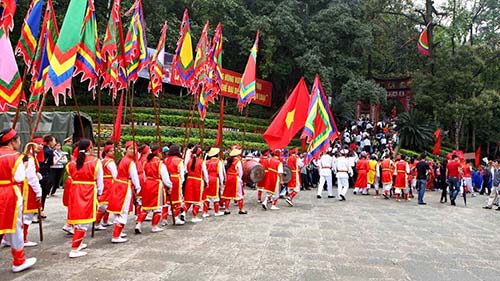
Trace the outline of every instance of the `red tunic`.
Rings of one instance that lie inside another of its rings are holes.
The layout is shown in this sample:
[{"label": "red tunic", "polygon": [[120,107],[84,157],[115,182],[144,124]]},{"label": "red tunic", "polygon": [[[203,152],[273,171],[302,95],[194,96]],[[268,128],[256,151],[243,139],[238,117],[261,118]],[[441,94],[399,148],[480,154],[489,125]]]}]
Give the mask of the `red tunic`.
[{"label": "red tunic", "polygon": [[466,178],[471,178],[472,176],[472,170],[470,164],[469,165],[468,163],[464,165],[463,170],[463,177]]},{"label": "red tunic", "polygon": [[270,160],[267,156],[266,157],[262,157],[259,159],[259,163],[263,166],[264,170],[264,176],[262,180],[256,184],[256,188],[259,189],[264,189],[265,185],[266,186],[268,175],[268,171]]},{"label": "red tunic", "polygon": [[279,191],[279,184],[280,180],[278,171],[281,164],[282,165],[281,161],[278,158],[274,157],[269,160],[268,172],[266,174],[268,178],[266,180],[266,184],[264,188],[265,191],[274,194],[278,191]]},{"label": "red tunic", "polygon": [[368,172],[370,168],[369,165],[369,160],[365,159],[360,159],[356,164],[356,168],[358,173],[354,187],[359,188],[366,188],[368,185]]},{"label": "red tunic", "polygon": [[382,170],[381,178],[382,182],[382,184],[392,184],[393,167],[393,164],[391,160],[389,159],[385,159],[381,162],[380,166]]},{"label": "red tunic", "polygon": [[65,168],[67,176],[64,186],[63,193],[63,199],[62,197],[63,205],[64,207],[68,207],[68,202],[70,195],[71,188],[71,184],[72,180],[68,170],[69,166],[67,164]]},{"label": "red tunic", "polygon": [[102,194],[99,198],[99,204],[109,204],[109,199],[111,191],[114,181],[113,176],[111,172],[108,167],[108,164],[115,161],[113,159],[109,157],[105,157],[102,162],[103,168],[103,180],[104,186]]},{"label": "red tunic", "polygon": [[83,165],[78,171],[76,165],[76,160],[72,160],[69,164],[68,170],[72,180],[71,187],[71,191],[68,202],[68,214],[67,219],[68,224],[87,224],[95,221],[96,217],[97,201],[97,193],[96,182],[98,169],[101,164],[97,158],[92,156],[87,156]]},{"label": "red tunic", "polygon": [[241,161],[238,159],[234,159],[230,166],[227,170],[226,175],[226,183],[224,189],[223,196],[222,194],[222,199],[234,200],[238,200],[238,190],[242,180],[239,175],[238,172],[238,165],[241,165]]},{"label": "red tunic", "polygon": [[182,184],[180,178],[181,166],[183,165],[183,161],[180,157],[174,156],[168,156],[164,161],[172,183],[172,188],[170,198],[166,198],[166,202],[172,201],[172,204],[176,204],[181,203],[182,188]]},{"label": "red tunic", "polygon": [[18,184],[14,182],[14,174],[19,164],[22,165],[22,156],[17,152],[5,147],[0,147],[0,234],[14,233],[16,232],[17,216],[19,211],[17,205],[17,200],[22,200],[22,196]]},{"label": "red tunic", "polygon": [[[23,202],[24,204],[23,209],[23,213],[27,214],[30,213],[37,213],[38,211],[39,204],[36,200],[36,193],[34,192],[32,187],[28,184],[28,180],[26,178],[23,185],[22,193],[23,195]],[[35,156],[29,155],[29,157],[33,160],[35,164],[36,172],[39,172],[39,163]]]},{"label": "red tunic", "polygon": [[142,208],[145,210],[156,210],[161,208],[162,204],[161,200],[162,192],[164,196],[164,190],[160,172],[160,168],[162,163],[158,157],[154,157],[150,162],[147,162],[144,166],[144,171],[146,176],[146,180],[145,184],[142,188],[141,192],[142,196]]},{"label": "red tunic", "polygon": [[209,180],[207,188],[204,191],[204,198],[216,199],[219,198],[220,181],[219,177],[220,169],[220,160],[216,158],[213,158],[207,161],[206,160],[206,164],[208,175]]},{"label": "red tunic", "polygon": [[299,158],[295,155],[291,155],[288,159],[287,164],[290,168],[292,172],[292,176],[290,181],[288,183],[288,188],[290,189],[294,189],[300,184],[298,181],[300,178],[300,170],[298,169],[297,162],[297,158]]},{"label": "red tunic", "polygon": [[109,203],[107,211],[113,214],[122,214],[126,207],[130,211],[134,201],[130,200],[130,206],[125,206],[127,196],[132,195],[132,186],[130,178],[130,167],[134,160],[134,159],[128,156],[124,156],[121,160],[117,168],[118,172],[117,177],[114,182],[112,187],[112,191],[109,197]]},{"label": "red tunic", "polygon": [[203,160],[199,159],[196,160],[195,166],[193,171],[191,171],[192,158],[188,163],[187,168],[188,172],[186,181],[184,201],[187,203],[198,204],[202,202],[203,182],[203,175],[202,166]]},{"label": "red tunic", "polygon": [[[141,157],[137,160],[135,162],[136,167],[139,179],[139,182],[141,186],[142,188],[145,184],[146,179],[144,175],[144,167],[146,163],[147,157],[147,155],[141,155]],[[142,189],[139,194],[135,194],[136,197],[142,198]]]},{"label": "red tunic", "polygon": [[396,163],[396,178],[395,182],[394,187],[400,189],[405,189],[407,185],[407,169],[406,171],[407,166],[407,162],[403,160],[401,160]]}]

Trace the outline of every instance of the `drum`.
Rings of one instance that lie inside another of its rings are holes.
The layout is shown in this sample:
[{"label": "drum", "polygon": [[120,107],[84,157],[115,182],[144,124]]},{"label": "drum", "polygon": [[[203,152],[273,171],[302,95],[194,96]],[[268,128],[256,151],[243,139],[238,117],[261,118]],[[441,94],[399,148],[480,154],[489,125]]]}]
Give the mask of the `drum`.
[{"label": "drum", "polygon": [[292,178],[292,171],[289,166],[285,165],[283,165],[283,172],[284,170],[283,178],[283,182],[286,183],[290,182],[290,181]]},{"label": "drum", "polygon": [[254,160],[244,160],[242,161],[243,169],[243,182],[251,184],[260,182],[264,177],[264,172],[265,174],[264,168],[261,164]]}]

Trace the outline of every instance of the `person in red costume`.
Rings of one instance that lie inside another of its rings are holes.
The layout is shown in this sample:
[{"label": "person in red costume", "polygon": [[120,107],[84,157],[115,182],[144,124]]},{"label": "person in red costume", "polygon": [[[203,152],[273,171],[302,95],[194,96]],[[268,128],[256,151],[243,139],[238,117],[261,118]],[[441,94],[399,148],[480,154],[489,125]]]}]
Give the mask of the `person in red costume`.
[{"label": "person in red costume", "polygon": [[136,146],[134,142],[128,141],[126,144],[126,154],[121,160],[118,166],[118,171],[116,180],[114,181],[111,194],[109,198],[108,212],[115,215],[114,220],[114,228],[111,243],[122,243],[127,241],[126,236],[122,231],[127,221],[129,211],[132,210],[132,190],[133,188],[138,195],[141,190],[141,186],[135,162],[136,157]]},{"label": "person in red costume", "polygon": [[144,169],[146,180],[141,192],[142,194],[142,210],[139,214],[136,223],[135,232],[138,234],[143,233],[141,227],[149,211],[153,213],[152,222],[152,227],[151,231],[154,233],[162,231],[164,230],[158,226],[161,219],[162,208],[166,197],[166,193],[170,193],[172,187],[172,183],[166,167],[162,160],[162,152],[160,146],[154,146],[151,148],[152,152],[148,156],[144,165]]},{"label": "person in red costume", "polygon": [[202,196],[203,190],[205,186],[208,181],[208,174],[205,162],[201,156],[202,151],[199,146],[195,146],[192,151],[192,155],[186,166],[187,168],[187,175],[184,199],[185,206],[184,210],[186,214],[192,205],[192,217],[191,221],[194,223],[200,222],[203,220],[198,217],[199,210],[202,204]]},{"label": "person in red costume", "polygon": [[12,265],[12,272],[19,272],[29,268],[37,262],[36,258],[25,258],[23,232],[23,200],[19,185],[26,179],[26,168],[23,162],[23,156],[17,151],[20,146],[20,138],[15,130],[11,129],[7,129],[0,132],[0,227],[0,236],[4,236],[5,241],[11,246],[11,253],[13,258]]},{"label": "person in red costume", "polygon": [[287,164],[290,168],[292,172],[292,176],[290,181],[288,183],[288,189],[289,195],[285,200],[290,206],[294,206],[293,200],[300,191],[300,185],[301,187],[300,178],[300,169],[302,168],[299,164],[299,159],[297,155],[298,151],[298,149],[296,148],[292,148],[289,152],[290,155],[287,160]]},{"label": "person in red costume", "polygon": [[220,161],[219,156],[220,148],[212,147],[207,153],[208,161],[207,159],[206,164],[208,175],[208,184],[204,191],[203,196],[204,203],[203,208],[203,217],[209,217],[208,211],[210,203],[212,203],[214,207],[214,216],[221,216],[224,214],[220,210],[219,197],[219,193],[224,183],[224,169],[222,161]]},{"label": "person in red costume", "polygon": [[[114,148],[113,144],[107,144],[103,149],[102,154],[103,180],[104,184],[104,188],[101,196],[98,197],[99,205],[95,225],[95,230],[106,230],[106,226],[109,226],[107,218],[107,207],[108,207],[111,190],[118,173],[116,164],[114,160],[115,156]],[[104,219],[104,223],[102,225],[100,221]]]},{"label": "person in red costume", "polygon": [[[185,167],[180,150],[180,147],[176,145],[172,145],[169,149],[167,157],[164,161],[172,183],[172,188],[170,196],[166,202],[172,203],[172,206],[170,206],[172,214],[175,219],[175,225],[182,225],[186,222],[180,219],[181,207],[183,200],[182,187],[184,180],[185,171]],[[163,209],[162,215],[164,220],[166,220],[168,213],[166,209]]]},{"label": "person in red costume", "polygon": [[101,161],[89,153],[92,147],[90,139],[80,139],[78,143],[78,156],[72,160],[68,165],[68,172],[71,179],[71,192],[68,199],[68,223],[74,225],[74,232],[71,249],[68,257],[73,258],[84,256],[88,253],[81,251],[88,246],[82,243],[90,223],[95,223],[97,206],[97,196],[102,194],[103,186],[103,171]]},{"label": "person in red costume", "polygon": [[267,181],[268,169],[270,158],[269,158],[271,150],[267,149],[262,151],[261,156],[259,160],[259,164],[261,164],[264,170],[264,176],[262,180],[256,184],[257,192],[257,199],[258,203],[262,203],[262,197],[263,191]]},{"label": "person in red costume", "polygon": [[364,195],[368,195],[368,172],[370,168],[369,164],[369,160],[367,158],[367,154],[364,150],[362,153],[361,151],[360,159],[358,160],[356,164],[357,176],[354,186],[355,188],[353,192],[355,194],[357,194],[357,192],[361,192]]},{"label": "person in red costume", "polygon": [[409,199],[409,194],[405,192],[408,182],[407,177],[410,172],[410,169],[408,164],[405,160],[404,156],[400,155],[398,155],[396,159],[397,161],[395,165],[395,168],[394,173],[396,177],[394,185],[395,191],[396,201],[400,202],[400,195],[404,193],[404,198],[407,202]]},{"label": "person in red costume", "polygon": [[224,201],[225,210],[224,212],[225,216],[230,214],[230,201],[235,200],[238,202],[239,214],[247,214],[247,212],[244,208],[244,200],[243,179],[242,181],[243,174],[243,170],[241,160],[241,155],[242,151],[238,145],[235,145],[231,151],[227,160],[226,167],[226,182],[223,193],[222,198]]},{"label": "person in red costume", "polygon": [[267,203],[271,198],[272,202],[271,210],[279,210],[279,207],[277,207],[278,197],[279,199],[279,193],[280,187],[283,182],[282,177],[284,172],[283,169],[283,165],[281,162],[281,151],[276,149],[273,153],[273,158],[270,159],[268,169],[268,177],[266,180],[266,184],[264,188],[265,198],[262,203],[264,210],[267,210]]}]

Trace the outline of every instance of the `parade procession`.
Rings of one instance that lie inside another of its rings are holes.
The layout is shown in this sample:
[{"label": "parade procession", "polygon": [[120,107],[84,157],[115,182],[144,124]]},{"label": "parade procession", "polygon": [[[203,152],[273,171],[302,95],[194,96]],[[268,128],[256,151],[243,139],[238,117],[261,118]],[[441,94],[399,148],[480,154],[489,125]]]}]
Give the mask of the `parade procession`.
[{"label": "parade procession", "polygon": [[[383,213],[389,225],[379,229],[378,241],[384,232],[411,233],[423,219],[418,213],[434,216],[444,209],[467,216],[491,209],[500,210],[500,149],[498,120],[500,92],[492,78],[498,69],[498,54],[489,62],[485,59],[464,79],[491,79],[473,89],[487,88],[486,94],[475,91],[471,105],[460,107],[464,101],[450,95],[442,101],[428,94],[432,83],[443,83],[421,75],[437,75],[441,49],[431,40],[448,40],[437,17],[448,17],[431,10],[409,40],[395,43],[395,57],[421,61],[423,74],[408,75],[409,69],[379,71],[381,53],[368,54],[368,60],[353,62],[367,50],[356,50],[358,41],[334,43],[332,39],[317,38],[316,45],[297,50],[280,45],[289,35],[271,30],[284,28],[278,17],[295,20],[290,14],[295,8],[307,14],[321,8],[341,19],[347,16],[332,8],[343,3],[318,4],[307,1],[274,1],[272,14],[243,25],[223,12],[211,9],[210,1],[170,1],[160,8],[160,1],[134,0],[127,1],[53,0],[0,0],[0,237],[1,269],[9,259],[12,273],[49,269],[53,262],[73,261],[90,261],[111,250],[137,248],[167,240],[169,247],[186,247],[174,241],[204,232],[237,239],[224,241],[234,253],[217,244],[217,251],[234,258],[252,229],[268,229],[271,241],[294,239],[317,225],[317,237],[335,239],[320,231],[332,223],[315,219],[335,217],[335,228],[343,229],[361,245],[371,226],[365,221]],[[284,244],[301,262],[309,246],[323,244],[310,238],[307,246],[288,241]],[[316,36],[326,19],[319,13],[311,17],[310,31],[300,30],[301,37]],[[330,23],[342,39],[350,37],[358,28],[362,21],[341,26]],[[339,280],[342,265],[331,266],[314,280]],[[223,1],[233,11],[262,4]],[[495,230],[477,226],[490,240],[498,231],[498,216],[484,221],[497,222]],[[303,275],[289,276],[282,280],[306,280],[312,264]],[[242,74],[222,67],[223,53],[232,59],[223,65],[242,70]],[[368,75],[355,74],[356,65],[368,65]],[[397,216],[399,211],[417,213],[418,219],[412,226],[410,215]],[[476,105],[489,114],[476,118],[471,111]],[[268,251],[274,245],[267,240],[254,250]],[[449,87],[439,84],[438,91],[459,91],[460,86]],[[329,44],[341,44],[343,51],[322,49]],[[40,256],[42,248],[55,256],[50,261]],[[393,258],[390,267],[414,257]],[[232,236],[225,233],[242,226],[244,231]],[[332,249],[339,250],[347,240],[339,239]],[[350,257],[349,249],[343,249],[339,260]],[[319,66],[325,55],[332,67]],[[290,238],[288,226],[300,229]],[[384,12],[391,17],[408,10]],[[188,248],[196,252],[201,243],[194,243]],[[346,59],[340,57],[350,49],[354,53]],[[146,26],[146,19],[154,17],[154,24]],[[350,275],[369,279],[363,272]],[[454,53],[461,54],[452,38]],[[261,280],[254,275],[241,280]],[[168,9],[168,18],[157,17]],[[415,276],[408,272],[406,278],[413,281]],[[201,17],[191,22],[189,14]],[[367,44],[382,44],[372,38]],[[464,223],[470,229],[475,229],[474,223]],[[179,24],[179,33],[170,31]],[[193,46],[195,32],[199,42]],[[158,44],[150,49],[152,39]],[[444,105],[456,101],[455,107]]]}]

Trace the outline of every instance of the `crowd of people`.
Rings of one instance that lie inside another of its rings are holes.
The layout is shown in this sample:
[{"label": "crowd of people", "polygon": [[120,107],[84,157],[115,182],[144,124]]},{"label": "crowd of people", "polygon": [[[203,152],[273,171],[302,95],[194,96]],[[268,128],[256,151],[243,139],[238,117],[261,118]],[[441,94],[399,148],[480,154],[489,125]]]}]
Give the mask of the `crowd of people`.
[{"label": "crowd of people", "polygon": [[[111,142],[107,142],[98,156],[93,156],[92,141],[81,138],[74,146],[69,138],[64,141],[64,146],[59,148],[53,135],[35,138],[25,146],[23,153],[19,153],[21,139],[12,128],[0,132],[0,214],[0,232],[3,244],[11,247],[13,259],[12,271],[18,272],[28,268],[36,262],[35,258],[25,259],[24,248],[38,245],[28,239],[29,226],[37,219],[44,220],[45,198],[53,193],[62,180],[64,188],[62,201],[67,210],[67,221],[62,229],[73,236],[69,258],[86,256],[84,239],[89,229],[104,230],[112,226],[111,243],[127,243],[127,237],[123,231],[131,211],[135,212],[135,234],[142,234],[146,219],[151,218],[151,233],[161,232],[169,219],[176,226],[185,224],[188,220],[192,223],[199,223],[211,215],[217,217],[231,214],[231,200],[238,206],[237,214],[244,215],[248,213],[244,208],[245,184],[257,189],[257,200],[265,211],[280,209],[278,202],[280,198],[293,208],[296,196],[303,190],[317,188],[316,197],[321,200],[325,189],[328,197],[346,201],[349,188],[353,188],[353,195],[368,195],[372,189],[375,197],[409,201],[418,191],[418,204],[425,205],[424,196],[426,189],[442,189],[441,203],[446,203],[449,197],[451,205],[455,205],[459,194],[465,198],[467,193],[481,192],[490,195],[485,209],[499,203],[500,169],[498,161],[491,161],[489,166],[476,170],[456,154],[440,163],[427,160],[425,153],[414,159],[393,152],[392,148],[397,139],[396,133],[389,137],[388,124],[376,124],[375,129],[371,124],[362,122],[343,132],[343,144],[337,141],[317,158],[309,159],[296,148],[258,151],[244,151],[236,144],[225,151],[212,147],[203,151],[202,147],[190,144],[184,149],[174,144],[163,147],[145,144],[139,145],[131,141],[125,143],[123,152]],[[264,173],[260,181],[253,183],[246,178],[244,166],[249,161],[259,163]],[[333,192],[333,185],[337,185],[337,194]]]}]

